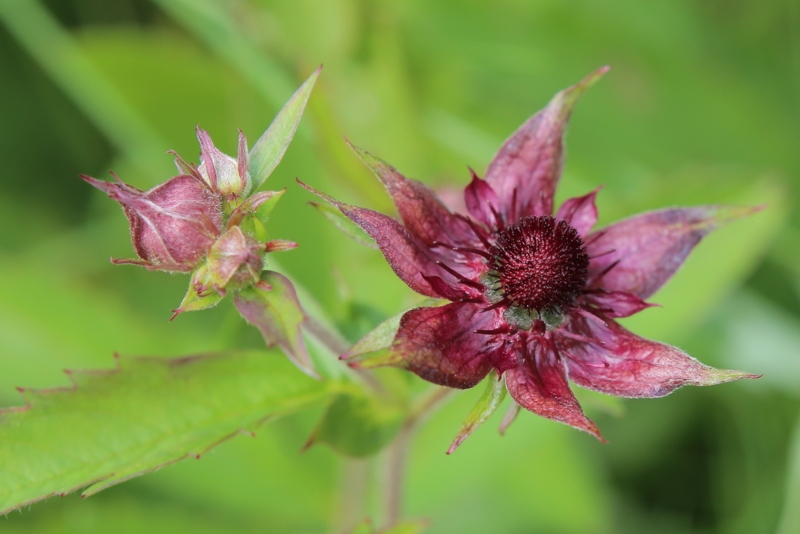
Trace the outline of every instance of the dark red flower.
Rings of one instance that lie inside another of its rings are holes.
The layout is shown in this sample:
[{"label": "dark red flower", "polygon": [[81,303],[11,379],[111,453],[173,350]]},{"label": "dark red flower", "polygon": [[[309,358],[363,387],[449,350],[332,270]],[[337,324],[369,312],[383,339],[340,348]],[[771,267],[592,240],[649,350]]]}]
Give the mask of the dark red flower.
[{"label": "dark red flower", "polygon": [[642,214],[593,232],[597,216],[595,192],[567,200],[554,214],[553,197],[563,164],[563,136],[571,111],[579,96],[606,71],[605,67],[555,96],[544,110],[533,116],[507,140],[489,166],[484,180],[474,174],[464,193],[468,215],[451,212],[430,189],[359,149],[355,149],[386,187],[398,209],[402,223],[381,213],[341,203],[321,194],[373,238],[397,275],[417,293],[451,302],[443,306],[415,308],[403,315],[392,344],[376,363],[405,367],[430,382],[455,388],[473,388],[493,369],[503,377],[508,391],[520,406],[544,417],[565,423],[603,439],[595,424],[585,416],[568,383],[568,378],[582,387],[621,397],[661,397],[684,385],[711,385],[755,375],[709,367],[671,346],[641,338],[619,325],[614,319],[629,316],[651,306],[645,301],[674,274],[694,246],[715,227],[752,210],[721,206],[671,208]]}]

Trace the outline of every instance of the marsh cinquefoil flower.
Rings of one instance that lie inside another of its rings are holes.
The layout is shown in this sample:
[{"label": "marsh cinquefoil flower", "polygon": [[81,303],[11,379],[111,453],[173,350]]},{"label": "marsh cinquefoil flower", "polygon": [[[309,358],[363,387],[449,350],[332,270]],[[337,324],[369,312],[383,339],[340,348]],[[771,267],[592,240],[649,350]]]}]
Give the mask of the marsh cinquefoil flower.
[{"label": "marsh cinquefoil flower", "polygon": [[684,385],[712,385],[754,375],[708,367],[674,347],[639,337],[615,322],[651,306],[645,300],[658,290],[676,271],[692,249],[711,229],[750,210],[721,206],[671,208],[642,214],[593,232],[597,216],[595,192],[565,201],[554,213],[553,196],[563,163],[563,135],[573,106],[582,93],[605,72],[603,68],[576,85],[557,94],[546,108],[527,121],[505,142],[488,168],[485,181],[474,174],[464,193],[468,215],[451,212],[429,188],[362,151],[355,149],[381,180],[396,204],[402,223],[386,215],[324,197],[374,239],[395,273],[412,289],[425,296],[451,301],[443,306],[413,308],[402,316],[392,343],[373,361],[350,359],[352,365],[393,365],[408,369],[427,381],[454,388],[472,388],[493,371],[503,379],[510,395],[521,406],[541,416],[573,426],[602,439],[597,426],[585,416],[568,383],[568,379],[585,388],[620,397],[661,397]]}]

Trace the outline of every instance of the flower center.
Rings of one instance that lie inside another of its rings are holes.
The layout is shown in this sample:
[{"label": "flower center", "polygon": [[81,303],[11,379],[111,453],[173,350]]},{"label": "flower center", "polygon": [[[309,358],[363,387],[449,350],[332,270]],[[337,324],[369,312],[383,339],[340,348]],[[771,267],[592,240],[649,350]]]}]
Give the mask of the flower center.
[{"label": "flower center", "polygon": [[507,227],[496,234],[495,244],[488,250],[492,257],[488,265],[497,277],[504,300],[510,304],[530,311],[558,313],[572,304],[585,285],[588,274],[589,258],[578,232],[565,221],[557,221],[551,216],[525,217],[520,223]]}]

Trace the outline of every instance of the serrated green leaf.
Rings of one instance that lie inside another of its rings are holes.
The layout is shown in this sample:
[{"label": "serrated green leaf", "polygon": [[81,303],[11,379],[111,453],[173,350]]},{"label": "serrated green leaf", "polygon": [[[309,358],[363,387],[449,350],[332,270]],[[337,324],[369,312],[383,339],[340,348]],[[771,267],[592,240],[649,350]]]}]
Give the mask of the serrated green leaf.
[{"label": "serrated green leaf", "polygon": [[398,402],[388,402],[384,399],[374,396],[357,393],[339,395],[329,407],[309,441],[308,445],[322,442],[341,454],[354,457],[365,457],[376,453],[389,443],[402,426],[405,412]]},{"label": "serrated green leaf", "polygon": [[321,70],[320,66],[298,89],[281,110],[267,129],[253,146],[250,152],[250,167],[254,190],[258,189],[272,172],[281,160],[294,135],[316,80]]},{"label": "serrated green leaf", "polygon": [[234,304],[246,321],[260,330],[268,347],[279,345],[288,357],[304,372],[313,377],[318,377],[307,351],[300,328],[306,317],[299,303],[294,287],[289,279],[278,273],[271,271],[263,271],[261,278],[261,283],[241,290],[234,298]]},{"label": "serrated green leaf", "polygon": [[358,243],[369,247],[377,249],[378,247],[374,240],[359,227],[348,218],[338,209],[326,204],[322,204],[315,202],[310,202],[311,205],[339,230]]},{"label": "serrated green leaf", "polygon": [[250,432],[262,422],[319,403],[328,397],[329,385],[299,374],[277,351],[253,351],[240,353],[219,353],[171,359],[151,358],[118,358],[116,370],[69,372],[74,387],[49,390],[22,390],[28,406],[0,410],[0,514],[53,495],[61,495],[92,485],[83,494],[90,495],[115,484],[190,456],[199,456],[215,445],[241,432]]},{"label": "serrated green leaf", "polygon": [[486,421],[496,410],[505,398],[507,390],[503,379],[493,370],[485,381],[486,385],[485,389],[483,393],[469,413],[462,425],[456,437],[447,452],[448,454],[452,454],[472,433],[476,429]]}]

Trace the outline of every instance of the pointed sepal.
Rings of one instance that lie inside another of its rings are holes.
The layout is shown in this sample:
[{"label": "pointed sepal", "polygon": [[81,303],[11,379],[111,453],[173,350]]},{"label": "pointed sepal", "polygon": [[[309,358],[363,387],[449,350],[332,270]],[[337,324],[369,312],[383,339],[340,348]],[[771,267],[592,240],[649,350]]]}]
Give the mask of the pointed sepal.
[{"label": "pointed sepal", "polygon": [[498,376],[496,372],[492,371],[485,381],[487,386],[477,402],[468,415],[461,427],[456,437],[448,449],[447,454],[451,454],[481,425],[493,414],[505,398],[507,390],[503,378]]},{"label": "pointed sepal", "polygon": [[317,379],[318,375],[314,368],[302,336],[301,325],[305,322],[306,317],[297,297],[294,287],[290,280],[281,274],[271,271],[263,271],[260,282],[238,292],[233,299],[237,309],[246,321],[260,330],[267,346],[279,345],[284,352],[303,372]]},{"label": "pointed sepal", "polygon": [[528,216],[552,216],[554,193],[562,171],[564,159],[564,135],[573,108],[584,92],[608,71],[610,67],[604,67],[587,76],[584,80],[556,94],[545,108],[527,121],[505,142],[489,166],[486,175],[486,181],[497,194],[499,201],[497,208],[508,225]]},{"label": "pointed sepal", "polygon": [[371,248],[378,249],[374,239],[363,231],[363,230],[347,217],[338,209],[330,205],[315,202],[308,203],[313,207],[327,220],[348,237],[360,244]]},{"label": "pointed sepal", "polygon": [[206,264],[201,264],[192,274],[187,292],[182,301],[177,309],[173,310],[173,314],[170,320],[175,319],[179,314],[190,311],[197,311],[210,308],[217,305],[224,298],[224,294],[220,291],[214,289],[214,284]]},{"label": "pointed sepal", "polygon": [[321,71],[321,65],[298,89],[277,115],[268,128],[256,142],[249,154],[251,176],[254,190],[259,188],[278,165],[289,145],[295,133],[314,85]]}]

